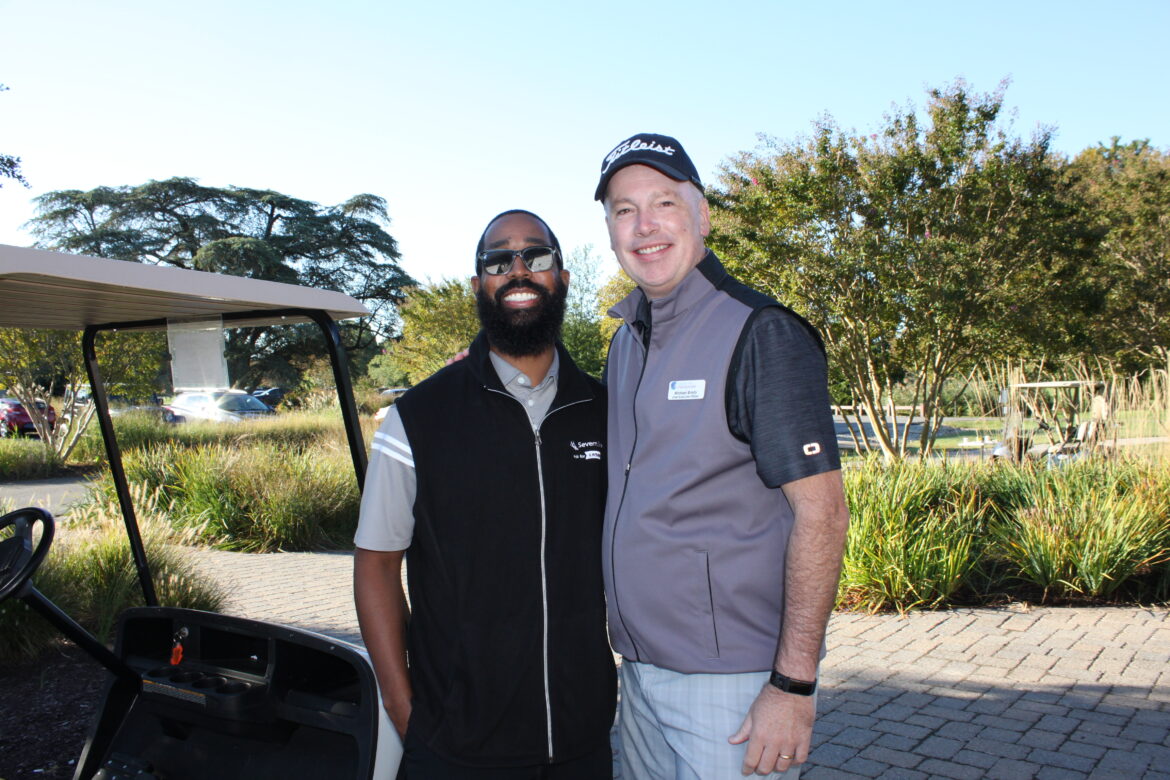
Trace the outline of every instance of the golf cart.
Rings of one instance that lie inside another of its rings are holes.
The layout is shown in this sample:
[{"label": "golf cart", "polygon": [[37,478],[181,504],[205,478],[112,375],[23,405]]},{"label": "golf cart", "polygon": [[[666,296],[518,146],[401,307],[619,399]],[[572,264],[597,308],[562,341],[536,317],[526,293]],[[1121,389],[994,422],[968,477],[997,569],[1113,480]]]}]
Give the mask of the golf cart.
[{"label": "golf cart", "polygon": [[383,709],[371,665],[364,649],[314,632],[238,617],[159,605],[124,470],[95,347],[98,333],[119,330],[178,329],[195,319],[204,332],[208,321],[228,327],[314,322],[326,338],[357,485],[363,486],[366,456],[336,320],[368,315],[363,304],[341,293],[237,277],[0,245],[0,296],[10,304],[0,309],[0,327],[81,330],[85,363],[111,471],[145,606],[127,609],[119,619],[112,651],[42,595],[32,581],[54,538],[53,516],[39,508],[18,509],[0,518],[0,600],[19,597],[112,673],[77,765],[74,780],[126,778],[392,778],[402,754],[398,736]]},{"label": "golf cart", "polygon": [[1105,439],[1112,412],[1109,389],[1105,382],[1094,380],[1069,380],[1010,384],[1001,391],[1000,401],[1004,422],[1002,442],[993,452],[993,458],[1009,458],[1016,461],[1045,459],[1056,462],[1083,456]]}]

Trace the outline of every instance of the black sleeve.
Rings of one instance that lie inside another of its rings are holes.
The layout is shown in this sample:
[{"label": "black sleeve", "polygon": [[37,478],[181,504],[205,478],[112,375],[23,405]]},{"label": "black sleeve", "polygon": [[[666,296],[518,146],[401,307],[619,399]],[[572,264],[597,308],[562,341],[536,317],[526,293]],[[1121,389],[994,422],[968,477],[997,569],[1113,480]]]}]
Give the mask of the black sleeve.
[{"label": "black sleeve", "polygon": [[750,444],[758,473],[765,485],[775,488],[797,479],[841,468],[827,384],[827,363],[817,338],[805,323],[783,309],[774,306],[757,310],[741,339],[729,370],[726,403],[729,429],[734,436]]}]

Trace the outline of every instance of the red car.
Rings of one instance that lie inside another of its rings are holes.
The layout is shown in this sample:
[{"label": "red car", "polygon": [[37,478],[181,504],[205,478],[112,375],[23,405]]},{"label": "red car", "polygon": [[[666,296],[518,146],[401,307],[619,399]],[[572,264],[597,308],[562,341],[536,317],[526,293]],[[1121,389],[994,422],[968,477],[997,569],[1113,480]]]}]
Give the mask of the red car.
[{"label": "red car", "polygon": [[[36,434],[35,427],[27,411],[18,399],[11,397],[0,397],[0,437],[12,436],[22,434]],[[41,400],[36,400],[37,407],[43,411],[47,409],[47,418],[50,428],[54,427],[56,420],[56,413],[52,406]]]}]

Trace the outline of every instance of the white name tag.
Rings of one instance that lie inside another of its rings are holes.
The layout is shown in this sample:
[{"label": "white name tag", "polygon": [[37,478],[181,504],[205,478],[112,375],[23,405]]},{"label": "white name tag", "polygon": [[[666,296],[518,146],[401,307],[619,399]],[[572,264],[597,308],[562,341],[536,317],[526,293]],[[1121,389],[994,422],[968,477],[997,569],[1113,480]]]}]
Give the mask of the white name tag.
[{"label": "white name tag", "polygon": [[669,383],[668,392],[668,400],[696,400],[703,399],[705,395],[705,390],[706,380],[700,379],[696,380],[674,380]]}]

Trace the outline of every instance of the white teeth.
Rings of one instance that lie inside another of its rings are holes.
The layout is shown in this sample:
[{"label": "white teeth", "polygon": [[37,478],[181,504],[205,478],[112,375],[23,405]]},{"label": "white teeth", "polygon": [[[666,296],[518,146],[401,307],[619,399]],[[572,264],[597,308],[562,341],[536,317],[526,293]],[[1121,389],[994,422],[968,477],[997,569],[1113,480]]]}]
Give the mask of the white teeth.
[{"label": "white teeth", "polygon": [[538,295],[528,292],[517,292],[509,294],[504,297],[504,301],[513,301],[520,302],[533,300],[539,297]]},{"label": "white teeth", "polygon": [[665,249],[667,245],[655,245],[657,246],[647,247],[636,250],[636,254],[647,254]]}]

